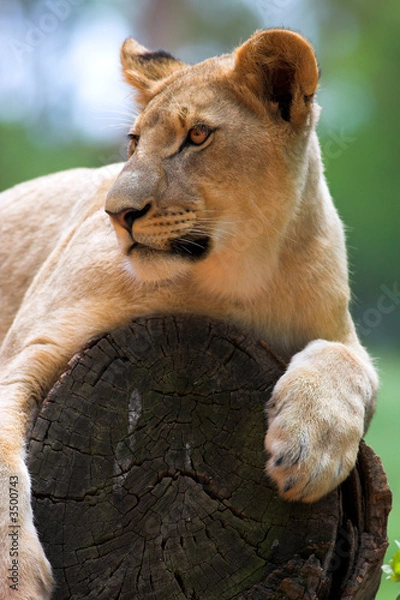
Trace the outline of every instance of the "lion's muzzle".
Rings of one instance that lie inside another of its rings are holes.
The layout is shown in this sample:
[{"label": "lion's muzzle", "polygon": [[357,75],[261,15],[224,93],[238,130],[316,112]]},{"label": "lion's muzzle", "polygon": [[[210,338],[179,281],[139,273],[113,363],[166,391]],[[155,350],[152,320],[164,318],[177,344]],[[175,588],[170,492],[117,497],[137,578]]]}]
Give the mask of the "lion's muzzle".
[{"label": "lion's muzzle", "polygon": [[168,209],[161,211],[154,208],[150,202],[140,209],[129,207],[116,212],[105,209],[113,224],[122,246],[128,255],[132,255],[133,251],[153,250],[159,252],[166,252],[186,259],[197,260],[206,256],[211,246],[210,236],[205,233],[200,235],[198,226],[196,227],[197,218],[196,211],[189,209]]}]

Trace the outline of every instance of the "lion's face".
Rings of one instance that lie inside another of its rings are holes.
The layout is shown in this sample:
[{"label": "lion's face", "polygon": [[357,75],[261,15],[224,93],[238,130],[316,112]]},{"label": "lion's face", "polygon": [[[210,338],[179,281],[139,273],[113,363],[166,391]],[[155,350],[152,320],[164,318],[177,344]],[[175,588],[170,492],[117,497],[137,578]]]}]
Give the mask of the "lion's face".
[{"label": "lion's face", "polygon": [[[209,60],[189,68],[164,53],[150,54],[130,39],[123,45],[122,58],[126,78],[139,89],[143,110],[130,131],[129,160],[108,195],[106,209],[112,219],[122,250],[129,258],[136,276],[143,281],[154,281],[173,278],[196,268],[206,269],[217,263],[225,270],[241,268],[251,255],[253,265],[258,261],[265,263],[274,253],[274,247],[284,229],[297,198],[295,191],[300,170],[289,157],[296,155],[295,147],[301,145],[309,128],[310,93],[302,93],[303,115],[295,103],[295,76],[291,71],[292,100],[281,90],[266,90],[265,81],[258,92],[254,74],[257,68],[248,64],[250,52],[258,65],[259,58],[255,50],[269,33],[254,35],[247,44],[254,43],[243,53],[243,45],[235,54]],[[299,36],[283,32],[293,37],[293,43],[310,47]],[[279,63],[280,71],[288,70]],[[307,59],[315,61],[313,53]]]}]

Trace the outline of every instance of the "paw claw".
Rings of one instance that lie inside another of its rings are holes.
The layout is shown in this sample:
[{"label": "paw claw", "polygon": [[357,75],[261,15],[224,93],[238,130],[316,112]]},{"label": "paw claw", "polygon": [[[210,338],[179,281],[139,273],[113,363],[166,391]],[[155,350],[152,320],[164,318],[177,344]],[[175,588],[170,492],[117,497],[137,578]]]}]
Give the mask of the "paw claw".
[{"label": "paw claw", "polygon": [[284,494],[288,492],[294,488],[298,483],[298,479],[294,477],[289,477],[286,482],[282,491],[283,491]]},{"label": "paw claw", "polygon": [[285,461],[285,456],[282,454],[276,458],[273,463],[273,467],[276,468],[282,466],[282,465]]}]

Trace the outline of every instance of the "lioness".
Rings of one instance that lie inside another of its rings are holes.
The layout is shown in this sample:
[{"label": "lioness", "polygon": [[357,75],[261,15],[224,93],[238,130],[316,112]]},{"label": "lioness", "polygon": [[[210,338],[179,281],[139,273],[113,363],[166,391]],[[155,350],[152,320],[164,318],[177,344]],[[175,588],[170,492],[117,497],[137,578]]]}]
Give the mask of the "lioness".
[{"label": "lioness", "polygon": [[[18,186],[0,195],[0,252],[1,317],[0,408],[0,520],[0,598],[48,599],[52,589],[52,575],[32,522],[29,476],[25,464],[25,443],[30,424],[42,397],[65,367],[68,360],[90,338],[123,325],[138,316],[158,312],[195,313],[228,320],[265,339],[287,358],[292,358],[267,407],[269,428],[265,440],[268,459],[267,470],[285,499],[312,502],[326,494],[346,478],[356,461],[359,442],[373,415],[378,380],[371,361],[358,340],[348,310],[349,290],[343,229],[327,189],[315,130],[319,109],[314,99],[319,77],[315,55],[309,43],[299,35],[282,29],[258,32],[234,52],[189,67],[165,52],[150,52],[132,39],[127,39],[120,50],[125,80],[135,88],[142,111],[131,128],[128,163],[92,170],[80,169],[48,176]],[[16,587],[11,578],[10,530],[18,533],[18,575]],[[18,513],[10,504],[10,490],[18,490]]]}]

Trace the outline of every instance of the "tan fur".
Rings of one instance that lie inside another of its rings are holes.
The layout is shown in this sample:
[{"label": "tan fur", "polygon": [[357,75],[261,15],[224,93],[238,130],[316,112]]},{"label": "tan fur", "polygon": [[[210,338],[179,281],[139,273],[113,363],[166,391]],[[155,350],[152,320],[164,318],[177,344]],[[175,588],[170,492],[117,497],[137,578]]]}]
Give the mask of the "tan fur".
[{"label": "tan fur", "polygon": [[[13,188],[0,196],[0,291],[2,344],[0,354],[0,506],[7,507],[8,477],[18,475],[20,482],[20,590],[17,594],[8,588],[7,512],[0,517],[0,598],[48,599],[51,587],[50,569],[36,536],[29,507],[29,478],[24,462],[24,442],[35,407],[71,357],[90,338],[129,322],[133,317],[159,312],[196,313],[228,320],[267,340],[287,359],[294,355],[284,376],[279,380],[267,408],[269,424],[265,445],[268,452],[268,471],[285,499],[313,502],[344,481],[355,463],[359,442],[372,416],[378,381],[369,357],[359,343],[348,311],[349,291],[343,230],[326,186],[315,129],[319,111],[314,99],[319,72],[311,46],[300,35],[281,30],[259,32],[233,53],[189,67],[167,55],[152,54],[133,40],[126,40],[120,53],[126,80],[136,86],[143,109],[132,129],[131,155],[127,163],[91,171],[82,169],[49,176]],[[189,143],[190,130],[204,125],[209,135],[201,147]]]}]

